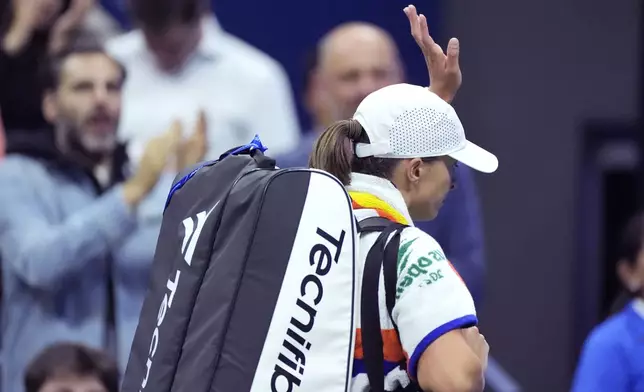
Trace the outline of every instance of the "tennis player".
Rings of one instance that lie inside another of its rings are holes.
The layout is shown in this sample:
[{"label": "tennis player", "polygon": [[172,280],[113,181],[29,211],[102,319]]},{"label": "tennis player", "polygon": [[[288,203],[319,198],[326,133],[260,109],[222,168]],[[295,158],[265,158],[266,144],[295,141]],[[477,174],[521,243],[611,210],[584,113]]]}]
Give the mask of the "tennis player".
[{"label": "tennis player", "polygon": [[[413,220],[431,220],[436,216],[452,186],[452,173],[457,161],[485,174],[497,170],[498,161],[495,156],[466,139],[462,124],[453,108],[446,101],[461,85],[461,74],[458,63],[459,41],[451,38],[446,54],[429,36],[426,18],[411,5],[404,9],[410,21],[412,34],[424,53],[430,74],[431,88],[405,84],[397,84],[383,88],[367,96],[360,104],[352,119],[335,123],[322,134],[315,144],[309,166],[330,172],[343,182],[350,194],[358,221],[375,215],[410,226],[402,231],[398,256],[396,299],[391,319],[388,315],[384,293],[380,293],[380,325],[384,346],[385,391],[398,391],[469,392],[483,390],[489,346],[477,328],[478,321],[473,300],[463,281],[447,259],[440,245],[429,235],[413,226]],[[369,381],[364,369],[362,346],[358,342],[354,357],[354,376],[351,392],[369,391]],[[359,262],[364,266],[367,254],[378,236],[378,232],[361,235]],[[361,341],[359,328],[357,342]]]}]

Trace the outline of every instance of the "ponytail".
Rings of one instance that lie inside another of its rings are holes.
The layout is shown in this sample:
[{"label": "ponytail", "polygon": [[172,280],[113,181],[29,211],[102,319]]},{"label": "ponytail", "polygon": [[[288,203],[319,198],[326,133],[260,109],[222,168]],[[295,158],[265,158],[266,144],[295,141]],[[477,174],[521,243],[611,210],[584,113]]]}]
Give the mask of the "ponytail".
[{"label": "ponytail", "polygon": [[340,180],[344,186],[350,185],[352,172],[372,175],[390,180],[395,165],[400,161],[397,159],[369,157],[360,158],[356,157],[354,149],[356,143],[370,143],[369,137],[358,120],[340,120],[325,130],[315,143],[309,161],[309,167],[326,171]]},{"label": "ponytail", "polygon": [[354,151],[354,144],[364,137],[363,135],[364,131],[360,123],[355,120],[343,120],[335,123],[324,131],[314,145],[313,150],[309,159],[309,167],[326,171],[339,179],[345,186],[350,184],[350,177],[355,156]]}]

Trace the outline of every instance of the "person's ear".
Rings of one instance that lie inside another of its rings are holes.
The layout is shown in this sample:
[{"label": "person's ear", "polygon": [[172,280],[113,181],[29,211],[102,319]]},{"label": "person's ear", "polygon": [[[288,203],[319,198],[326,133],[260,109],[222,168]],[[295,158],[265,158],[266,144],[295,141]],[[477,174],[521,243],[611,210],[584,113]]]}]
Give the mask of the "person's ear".
[{"label": "person's ear", "polygon": [[55,123],[58,116],[58,110],[55,93],[55,92],[50,90],[45,92],[43,99],[42,106],[43,115],[46,120],[51,124]]},{"label": "person's ear", "polygon": [[617,273],[622,283],[627,290],[632,293],[639,292],[642,288],[642,283],[631,266],[628,261],[624,260],[620,260],[617,265]]},{"label": "person's ear", "polygon": [[418,158],[414,158],[409,160],[406,168],[406,174],[408,179],[411,184],[417,184],[420,180],[423,168],[423,163],[422,159]]}]

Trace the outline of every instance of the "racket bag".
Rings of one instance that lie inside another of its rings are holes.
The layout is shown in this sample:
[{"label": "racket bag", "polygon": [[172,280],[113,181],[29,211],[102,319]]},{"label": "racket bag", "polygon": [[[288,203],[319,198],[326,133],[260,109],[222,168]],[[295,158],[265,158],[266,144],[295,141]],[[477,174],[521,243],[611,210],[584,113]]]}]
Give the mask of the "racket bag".
[{"label": "racket bag", "polygon": [[231,150],[215,161],[207,163],[176,179],[167,201],[152,267],[149,287],[141,312],[122,386],[122,392],[292,392],[345,392],[350,390],[355,333],[355,244],[357,230],[349,196],[340,182],[328,173],[309,169],[277,169],[274,161],[263,154],[264,148],[256,137],[250,144]]}]

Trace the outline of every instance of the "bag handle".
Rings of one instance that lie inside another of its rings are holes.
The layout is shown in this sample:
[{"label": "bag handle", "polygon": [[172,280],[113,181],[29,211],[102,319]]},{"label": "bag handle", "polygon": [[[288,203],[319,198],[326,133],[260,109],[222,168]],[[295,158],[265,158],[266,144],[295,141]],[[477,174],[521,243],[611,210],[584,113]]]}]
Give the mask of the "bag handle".
[{"label": "bag handle", "polygon": [[253,157],[258,167],[262,169],[275,169],[275,160],[264,155],[264,153],[267,149],[262,143],[258,135],[256,135],[251,142],[245,145],[232,148],[220,155],[218,159],[204,162],[199,164],[186,175],[182,177],[177,181],[172,186],[165,203],[164,210],[166,209],[174,193],[183,187],[187,181],[191,179],[199,170],[206,166],[211,166],[231,155],[249,155]]}]

